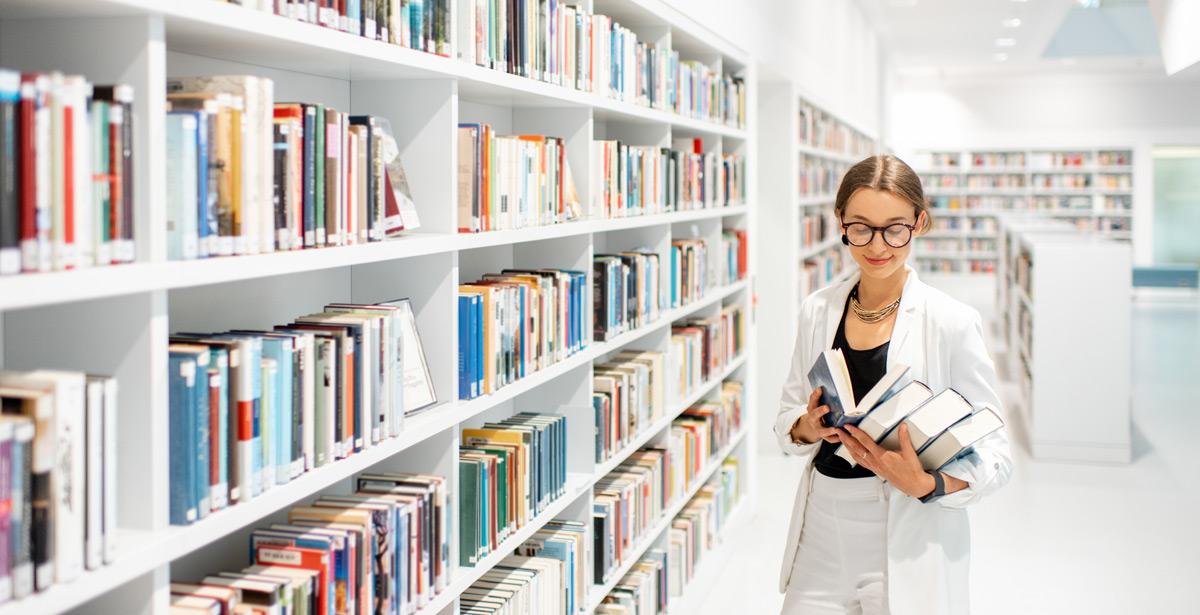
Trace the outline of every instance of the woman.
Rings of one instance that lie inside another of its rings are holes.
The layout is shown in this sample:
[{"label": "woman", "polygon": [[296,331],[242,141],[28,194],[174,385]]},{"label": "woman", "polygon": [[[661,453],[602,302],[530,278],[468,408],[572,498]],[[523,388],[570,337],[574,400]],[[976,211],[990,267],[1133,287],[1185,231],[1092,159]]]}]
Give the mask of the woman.
[{"label": "woman", "polygon": [[[934,393],[952,387],[978,408],[985,405],[999,409],[994,368],[984,344],[980,317],[975,310],[921,282],[907,263],[912,237],[928,230],[931,221],[918,175],[897,157],[880,155],[860,161],[845,174],[834,205],[849,251],[859,269],[848,279],[811,294],[801,305],[798,337],[774,430],[785,453],[810,456],[801,477],[783,559],[780,588],[785,593],[783,614],[958,614],[968,612],[969,525],[965,508],[1006,484],[1012,470],[1007,437],[1003,429],[976,444],[974,452],[933,474],[923,471],[903,425],[901,451],[884,451],[858,428],[832,429],[821,423],[829,408],[820,404],[820,389],[812,390],[806,375],[821,352],[832,347],[844,351],[856,398],[870,389],[888,370],[899,364],[910,366],[912,378],[926,383]],[[855,468],[834,454],[844,444],[857,462]]]}]

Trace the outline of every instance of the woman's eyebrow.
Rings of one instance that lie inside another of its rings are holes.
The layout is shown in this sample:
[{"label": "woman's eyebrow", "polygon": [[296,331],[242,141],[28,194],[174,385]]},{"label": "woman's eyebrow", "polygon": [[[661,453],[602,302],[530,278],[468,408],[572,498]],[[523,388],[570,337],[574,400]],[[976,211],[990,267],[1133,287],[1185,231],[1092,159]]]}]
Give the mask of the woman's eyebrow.
[{"label": "woman's eyebrow", "polygon": [[[848,219],[853,220],[867,222],[871,222],[871,220],[861,215],[855,214],[848,217]],[[908,218],[904,217],[893,217],[886,220],[885,223],[902,222],[907,222]]]}]

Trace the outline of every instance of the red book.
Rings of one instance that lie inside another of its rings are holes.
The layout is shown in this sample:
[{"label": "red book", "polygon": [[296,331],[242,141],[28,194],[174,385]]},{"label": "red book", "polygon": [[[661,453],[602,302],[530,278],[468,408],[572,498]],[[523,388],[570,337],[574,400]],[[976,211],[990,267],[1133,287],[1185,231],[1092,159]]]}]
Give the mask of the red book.
[{"label": "red book", "polygon": [[36,209],[37,197],[36,165],[37,157],[35,116],[38,109],[44,105],[44,101],[39,95],[37,81],[45,77],[35,74],[22,74],[17,119],[17,163],[19,179],[19,192],[18,196],[20,227],[20,236],[22,272],[36,271],[38,267],[38,258]]},{"label": "red book", "polygon": [[223,502],[216,497],[217,487],[220,483],[220,446],[221,442],[220,433],[220,401],[223,392],[220,385],[219,371],[213,370],[209,374],[208,382],[209,418],[210,447],[209,458],[210,501],[214,510],[220,509]]},{"label": "red book", "polygon": [[327,606],[328,602],[327,589],[329,585],[329,554],[320,550],[280,545],[270,545],[262,544],[255,549],[255,564],[267,566],[276,566],[318,571],[317,601],[317,615],[328,615]]},{"label": "red book", "polygon": [[63,234],[64,252],[67,256],[64,261],[65,268],[72,269],[76,266],[73,254],[75,242],[74,234],[75,188],[74,183],[75,166],[74,161],[75,157],[74,146],[75,137],[73,128],[75,113],[82,112],[73,108],[70,104],[64,104],[63,111],[64,166],[63,170],[64,192],[64,223]]}]

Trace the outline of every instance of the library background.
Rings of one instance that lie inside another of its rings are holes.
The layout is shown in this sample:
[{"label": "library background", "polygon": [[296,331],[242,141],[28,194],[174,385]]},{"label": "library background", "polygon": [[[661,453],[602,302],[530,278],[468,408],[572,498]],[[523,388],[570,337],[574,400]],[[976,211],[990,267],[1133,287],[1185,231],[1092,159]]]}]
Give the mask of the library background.
[{"label": "library background", "polygon": [[805,297],[856,272],[832,206],[844,172],[871,154],[896,154],[919,173],[934,222],[908,257],[920,279],[980,312],[1015,462],[1009,485],[971,508],[970,609],[977,613],[1194,612],[1188,581],[1200,575],[1200,467],[1189,443],[1200,428],[1200,239],[1200,3],[1172,0],[0,0],[0,613],[625,614],[780,613],[779,569],[805,458],[784,455],[773,432]]}]

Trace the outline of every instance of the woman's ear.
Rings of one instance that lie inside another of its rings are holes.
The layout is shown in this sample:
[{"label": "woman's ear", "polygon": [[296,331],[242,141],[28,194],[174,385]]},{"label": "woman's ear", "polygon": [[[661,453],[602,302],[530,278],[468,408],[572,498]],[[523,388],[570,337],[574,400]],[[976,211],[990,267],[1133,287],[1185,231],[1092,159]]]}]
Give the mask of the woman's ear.
[{"label": "woman's ear", "polygon": [[914,233],[915,236],[925,235],[928,218],[928,213],[924,210],[920,210],[918,216],[915,226]]}]

